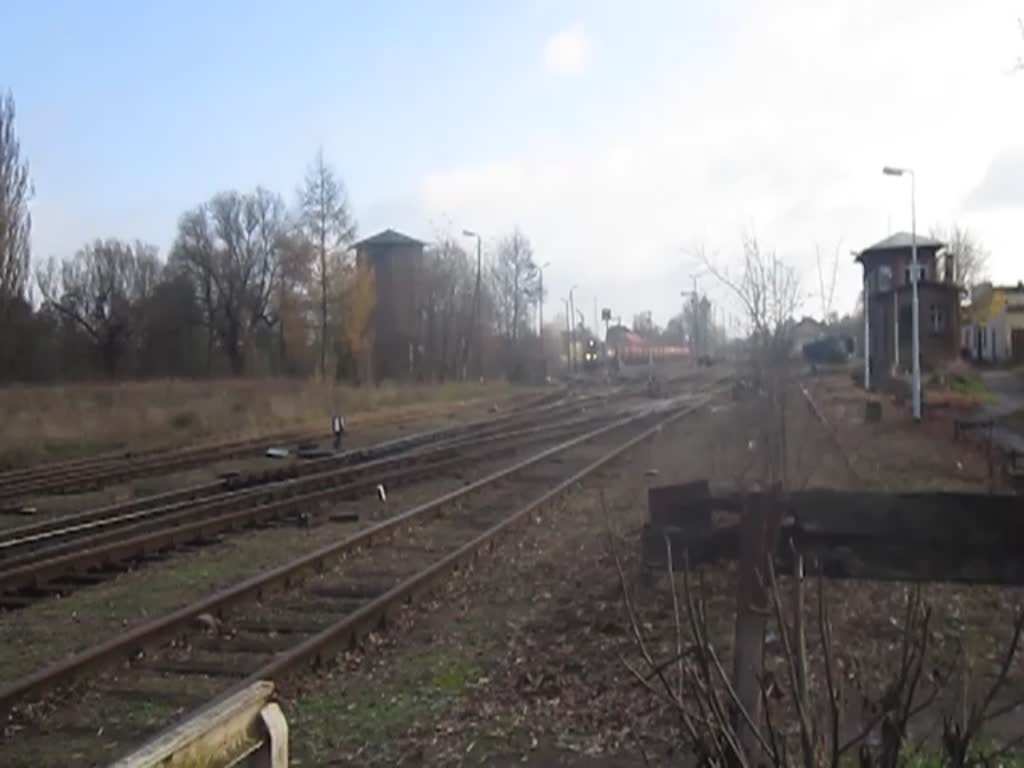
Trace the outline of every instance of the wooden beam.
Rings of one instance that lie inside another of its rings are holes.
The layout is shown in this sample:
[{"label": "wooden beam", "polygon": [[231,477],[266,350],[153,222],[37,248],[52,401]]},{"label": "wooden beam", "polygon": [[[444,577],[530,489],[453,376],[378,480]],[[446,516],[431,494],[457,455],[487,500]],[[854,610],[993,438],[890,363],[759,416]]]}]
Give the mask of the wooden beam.
[{"label": "wooden beam", "polygon": [[287,768],[287,727],[280,709],[270,700],[274,689],[272,682],[260,681],[198,712],[193,716],[161,733],[145,746],[114,764],[113,768],[182,768],[199,765],[212,768],[249,764],[277,768]]},{"label": "wooden beam", "polygon": [[[741,511],[744,504],[767,503],[782,512],[781,542],[792,540],[798,551],[810,562],[819,561],[826,575],[838,578],[855,578],[1002,584],[1024,584],[1024,563],[1019,564],[1019,544],[1024,534],[1024,506],[1018,496],[948,493],[886,494],[812,490],[776,498],[767,493],[748,496],[732,495],[697,500],[673,519],[675,524],[662,526],[647,524],[642,535],[643,556],[647,566],[664,566],[666,535],[671,543],[675,562],[682,562],[685,551],[693,565],[738,557],[740,546],[740,526],[708,527],[701,523],[687,526],[686,519],[701,520],[715,510]],[[789,569],[788,543],[783,551],[775,551],[780,573]]]}]

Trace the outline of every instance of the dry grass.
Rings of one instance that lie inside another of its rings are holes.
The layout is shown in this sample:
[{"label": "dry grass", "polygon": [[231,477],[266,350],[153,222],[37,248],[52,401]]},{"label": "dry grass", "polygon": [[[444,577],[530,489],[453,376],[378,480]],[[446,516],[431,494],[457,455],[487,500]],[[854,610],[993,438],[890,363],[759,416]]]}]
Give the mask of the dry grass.
[{"label": "dry grass", "polygon": [[59,459],[124,448],[178,446],[217,439],[242,438],[264,434],[322,429],[327,432],[331,415],[337,413],[356,423],[374,422],[379,416],[396,417],[395,408],[409,415],[420,415],[440,405],[528,392],[504,382],[482,384],[459,383],[431,386],[386,386],[357,388],[314,381],[283,379],[193,381],[172,380],[56,386],[18,386],[0,389],[0,466]]}]

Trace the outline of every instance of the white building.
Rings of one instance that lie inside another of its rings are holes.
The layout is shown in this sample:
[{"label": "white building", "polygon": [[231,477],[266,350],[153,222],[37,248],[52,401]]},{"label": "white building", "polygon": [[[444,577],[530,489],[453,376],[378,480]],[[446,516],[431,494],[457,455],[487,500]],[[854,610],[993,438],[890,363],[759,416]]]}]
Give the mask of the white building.
[{"label": "white building", "polygon": [[1015,286],[995,286],[987,282],[978,285],[972,290],[971,303],[966,312],[966,316],[961,328],[961,347],[972,360],[994,364],[1013,362],[1024,362],[1024,284],[1019,283]]}]

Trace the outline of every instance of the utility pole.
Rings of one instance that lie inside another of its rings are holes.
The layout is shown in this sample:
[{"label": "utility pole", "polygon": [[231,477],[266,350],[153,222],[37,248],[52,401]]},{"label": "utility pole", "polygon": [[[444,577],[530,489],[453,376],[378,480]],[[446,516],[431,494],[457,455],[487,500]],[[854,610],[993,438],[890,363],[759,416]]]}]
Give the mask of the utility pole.
[{"label": "utility pole", "polygon": [[562,301],[565,307],[566,327],[566,349],[567,355],[566,359],[567,365],[567,371],[571,374],[573,370],[572,350],[571,337],[571,323],[570,304],[568,300],[563,298]]},{"label": "utility pole", "polygon": [[569,292],[570,330],[570,346],[571,354],[574,360],[574,368],[579,368],[576,365],[576,313],[574,301],[574,291],[579,286],[573,285]]},{"label": "utility pole", "polygon": [[541,268],[539,275],[539,287],[540,299],[538,305],[538,334],[543,342],[543,268]]},{"label": "utility pole", "polygon": [[544,326],[543,319],[544,297],[544,286],[543,279],[544,269],[550,265],[550,262],[546,262],[538,268],[539,275],[538,290],[539,294],[538,307],[538,335],[540,347],[540,356],[544,369],[543,374],[546,378],[547,373],[546,368],[546,353],[544,341]]},{"label": "utility pole", "polygon": [[477,242],[477,264],[474,297],[474,304],[477,362],[476,370],[478,381],[483,375],[482,339],[483,335],[481,324],[481,284],[482,262],[482,239],[479,233],[464,228],[463,235],[467,237],[475,237]]}]

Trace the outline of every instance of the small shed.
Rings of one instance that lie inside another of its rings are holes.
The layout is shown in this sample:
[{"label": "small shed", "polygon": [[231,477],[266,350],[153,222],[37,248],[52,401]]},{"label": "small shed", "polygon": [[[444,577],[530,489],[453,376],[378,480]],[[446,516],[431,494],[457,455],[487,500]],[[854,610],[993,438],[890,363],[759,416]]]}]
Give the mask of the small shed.
[{"label": "small shed", "polygon": [[424,242],[390,228],[355,243],[356,259],[358,267],[373,269],[376,296],[373,316],[370,324],[372,335],[369,375],[374,381],[408,379],[415,375],[416,345],[418,333],[417,288],[423,266]]}]

